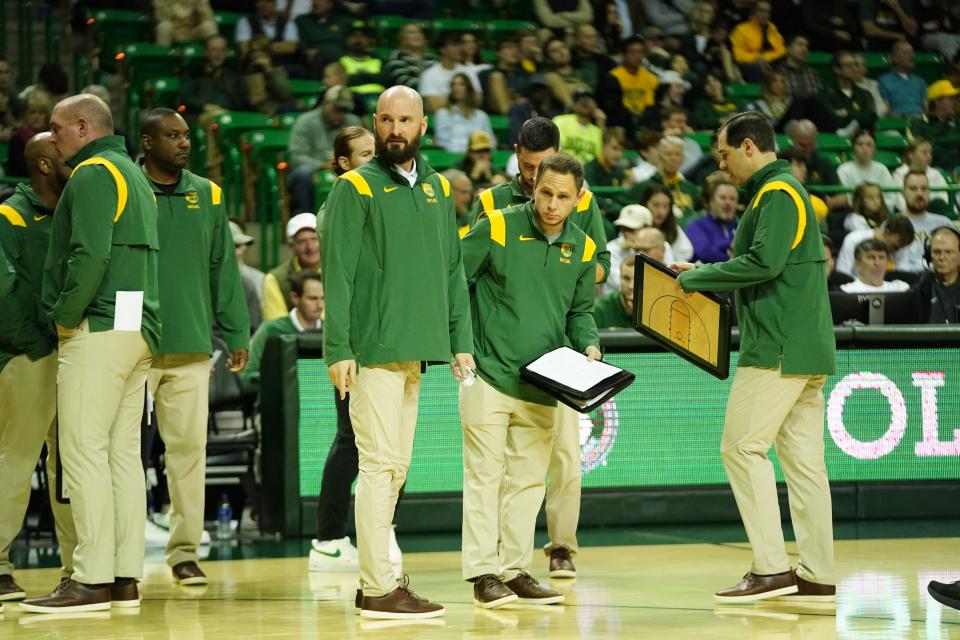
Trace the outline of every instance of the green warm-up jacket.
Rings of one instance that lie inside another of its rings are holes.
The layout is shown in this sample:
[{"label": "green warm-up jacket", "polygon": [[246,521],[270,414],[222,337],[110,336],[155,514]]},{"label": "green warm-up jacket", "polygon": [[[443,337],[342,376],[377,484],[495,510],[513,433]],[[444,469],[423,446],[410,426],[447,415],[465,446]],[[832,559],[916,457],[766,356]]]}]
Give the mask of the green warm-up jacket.
[{"label": "green warm-up jacket", "polygon": [[756,172],[745,184],[745,191],[750,194],[749,204],[738,225],[733,245],[734,258],[726,262],[705,265],[679,275],[684,291],[736,291],[736,307],[740,332],[739,365],[781,370],[786,375],[827,375],[835,372],[835,343],[825,275],[823,245],[816,219],[807,191],[793,176],[787,161],[774,161]]},{"label": "green warm-up jacket", "polygon": [[117,291],[143,292],[141,331],[152,352],[157,353],[160,335],[158,264],[157,206],[151,186],[141,170],[127,155],[122,136],[105,136],[90,142],[66,162],[74,169],[55,211],[50,247],[45,261],[42,301],[49,318],[65,328],[74,329],[87,317],[91,332],[113,330]]},{"label": "green warm-up jacket", "polygon": [[403,361],[449,362],[453,353],[470,353],[472,344],[469,304],[450,183],[430,167],[421,155],[416,160],[417,178],[413,186],[392,166],[387,166],[378,158],[337,178],[328,197],[324,222],[322,262],[325,290],[324,353],[327,363],[356,359],[361,366]]},{"label": "green warm-up jacket", "polygon": [[474,354],[480,378],[509,397],[556,407],[556,401],[546,393],[519,379],[520,367],[550,350],[564,345],[567,336],[574,348],[582,352],[589,346],[600,346],[592,313],[597,244],[576,225],[567,222],[558,238],[550,245],[535,218],[532,202],[485,212],[463,239],[463,265],[469,286],[474,332]]}]

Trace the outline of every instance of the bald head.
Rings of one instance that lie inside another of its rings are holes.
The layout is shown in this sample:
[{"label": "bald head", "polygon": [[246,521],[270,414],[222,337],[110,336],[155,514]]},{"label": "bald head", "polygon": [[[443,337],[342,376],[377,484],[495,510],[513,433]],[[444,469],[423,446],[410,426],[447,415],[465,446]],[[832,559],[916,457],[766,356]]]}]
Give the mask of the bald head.
[{"label": "bald head", "polygon": [[68,160],[89,143],[113,133],[113,119],[108,105],[101,99],[91,94],[79,94],[61,101],[54,107],[50,122],[50,127],[58,153],[63,160]]},{"label": "bald head", "polygon": [[377,155],[389,163],[407,167],[419,151],[421,139],[427,129],[427,119],[424,115],[422,98],[416,91],[408,87],[398,85],[385,90],[379,98],[374,121],[377,146]]},{"label": "bald head", "polygon": [[423,99],[418,92],[408,86],[396,85],[388,89],[381,94],[377,103],[377,114],[386,113],[404,114],[414,118],[423,118]]},{"label": "bald head", "polygon": [[41,132],[32,137],[25,146],[24,155],[31,186],[38,194],[46,189],[58,195],[69,176],[70,169],[60,159],[55,147],[53,134],[49,132]]},{"label": "bald head", "polygon": [[70,120],[85,119],[93,129],[100,131],[102,135],[112,134],[114,129],[113,118],[109,107],[104,100],[94,94],[82,93],[60,101],[54,108],[54,113],[61,112],[64,118]]}]

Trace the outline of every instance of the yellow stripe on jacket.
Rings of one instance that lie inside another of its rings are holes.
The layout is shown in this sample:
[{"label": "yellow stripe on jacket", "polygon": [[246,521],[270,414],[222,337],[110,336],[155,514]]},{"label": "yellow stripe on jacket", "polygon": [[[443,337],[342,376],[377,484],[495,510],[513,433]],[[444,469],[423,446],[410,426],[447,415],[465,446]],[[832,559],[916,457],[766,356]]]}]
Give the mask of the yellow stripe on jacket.
[{"label": "yellow stripe on jacket", "polygon": [[76,166],[71,174],[71,176],[82,167],[89,165],[97,165],[105,167],[111,175],[115,181],[118,193],[118,199],[114,222],[118,221],[124,211],[128,195],[128,190],[126,182],[121,173],[111,161],[101,157],[92,157],[82,162]]},{"label": "yellow stripe on jacket", "polygon": [[792,199],[798,210],[798,226],[794,241],[791,246],[791,250],[797,247],[801,241],[806,227],[806,208],[802,198],[793,186],[783,181],[775,181],[765,184],[755,198],[751,206],[756,207],[761,197],[769,191],[778,190],[786,192]]}]

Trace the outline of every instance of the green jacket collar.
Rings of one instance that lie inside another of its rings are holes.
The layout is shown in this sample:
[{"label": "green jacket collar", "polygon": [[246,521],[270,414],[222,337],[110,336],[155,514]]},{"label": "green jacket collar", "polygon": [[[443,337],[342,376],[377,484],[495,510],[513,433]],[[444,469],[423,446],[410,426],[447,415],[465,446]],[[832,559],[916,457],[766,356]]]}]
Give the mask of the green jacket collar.
[{"label": "green jacket collar", "polygon": [[28,183],[20,183],[16,185],[15,194],[19,194],[28,200],[33,208],[39,213],[43,215],[52,215],[54,211],[42,203],[39,197]]},{"label": "green jacket collar", "polygon": [[[422,154],[417,154],[416,158],[417,182],[423,182],[430,176],[437,173],[430,165]],[[399,173],[394,165],[388,165],[382,158],[378,156],[376,162],[384,172],[386,172],[393,181],[399,184],[409,186],[409,182]]]},{"label": "green jacket collar", "polygon": [[107,151],[112,151],[119,152],[126,155],[126,149],[123,137],[114,135],[107,135],[92,141],[83,147],[73,156],[66,161],[69,166],[75,167],[86,160]]},{"label": "green jacket collar", "polygon": [[519,173],[508,183],[512,195],[514,199],[523,200],[531,200],[530,196],[527,196],[520,183],[521,177]]},{"label": "green jacket collar", "polygon": [[744,189],[751,194],[755,193],[762,185],[775,175],[784,174],[790,174],[790,166],[788,162],[784,160],[777,160],[763,167],[753,174],[744,185]]},{"label": "green jacket collar", "polygon": [[[541,227],[534,212],[534,201],[530,200],[522,205],[521,205],[535,234],[539,235],[540,238],[547,242],[546,234]],[[558,238],[553,244],[568,244],[574,246],[579,245],[578,239],[572,227],[574,226],[569,217],[565,220],[564,226]]]},{"label": "green jacket collar", "polygon": [[[175,189],[174,194],[181,195],[187,192],[197,190],[197,186],[193,175],[185,169],[181,171],[180,177]],[[148,174],[144,171],[144,175],[149,183],[152,189],[156,195],[161,195],[164,193],[157,184],[152,180]],[[138,167],[143,171],[144,161],[142,157],[137,160]]]}]

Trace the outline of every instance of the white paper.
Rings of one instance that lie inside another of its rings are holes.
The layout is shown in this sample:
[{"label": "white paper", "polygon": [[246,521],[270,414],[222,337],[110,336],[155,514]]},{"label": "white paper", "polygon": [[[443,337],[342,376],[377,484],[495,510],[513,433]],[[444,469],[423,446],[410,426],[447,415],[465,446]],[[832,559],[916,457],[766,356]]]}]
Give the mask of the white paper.
[{"label": "white paper", "polygon": [[600,361],[588,361],[586,355],[567,347],[561,347],[545,354],[529,365],[527,369],[579,392],[589,389],[619,372],[618,368]]},{"label": "white paper", "polygon": [[144,291],[117,291],[116,296],[114,322],[113,329],[119,331],[126,331],[137,332],[141,331]]},{"label": "white paper", "polygon": [[214,369],[219,361],[223,354],[223,350],[215,350],[211,359],[210,368]]}]

